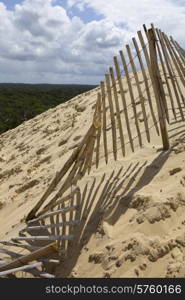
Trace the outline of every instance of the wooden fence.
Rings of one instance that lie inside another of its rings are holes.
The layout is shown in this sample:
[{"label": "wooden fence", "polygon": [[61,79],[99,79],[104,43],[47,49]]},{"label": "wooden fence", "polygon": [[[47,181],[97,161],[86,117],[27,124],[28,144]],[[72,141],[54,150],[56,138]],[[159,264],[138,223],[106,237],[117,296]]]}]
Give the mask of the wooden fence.
[{"label": "wooden fence", "polygon": [[[94,167],[98,168],[100,161],[105,160],[106,165],[110,159],[118,160],[120,156],[125,157],[130,151],[134,152],[137,148],[152,140],[151,127],[155,128],[156,135],[161,136],[163,146],[163,150],[168,150],[170,146],[168,137],[167,124],[173,121],[184,120],[185,96],[183,92],[185,85],[185,51],[173,38],[168,36],[152,25],[149,31],[144,24],[144,35],[141,31],[137,31],[137,38],[132,38],[132,45],[126,45],[125,51],[120,50],[118,56],[114,56],[112,65],[108,70],[97,91],[97,99],[92,123],[80,144],[57,174],[35,207],[31,210],[26,219],[27,224],[23,231],[9,242],[1,241],[4,246],[15,247],[29,250],[31,254],[23,255],[11,263],[6,262],[0,265],[0,277],[23,270],[41,277],[52,277],[53,275],[36,268],[41,267],[46,259],[48,263],[50,258],[45,258],[45,254],[49,255],[54,254],[60,255],[60,261],[69,258],[69,252],[79,234],[78,227],[82,220],[81,210],[85,200],[80,195],[80,188],[77,183]],[[12,257],[17,254],[9,251],[4,248],[0,250]],[[31,267],[28,263],[39,259],[40,264],[34,263]],[[51,241],[56,241],[56,247],[51,247]],[[134,132],[138,133],[135,137]],[[132,118],[134,122],[130,122]]]}]

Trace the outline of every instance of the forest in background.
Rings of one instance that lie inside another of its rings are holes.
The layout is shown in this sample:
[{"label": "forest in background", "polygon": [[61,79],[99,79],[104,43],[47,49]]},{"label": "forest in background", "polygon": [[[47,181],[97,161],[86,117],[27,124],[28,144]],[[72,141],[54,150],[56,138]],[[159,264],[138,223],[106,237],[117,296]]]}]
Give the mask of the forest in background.
[{"label": "forest in background", "polygon": [[64,85],[42,84],[21,84],[1,83],[0,86],[0,134],[16,127],[26,120],[28,120],[45,111],[69,100],[77,95],[85,92],[95,88],[95,85],[80,85],[70,84]]}]

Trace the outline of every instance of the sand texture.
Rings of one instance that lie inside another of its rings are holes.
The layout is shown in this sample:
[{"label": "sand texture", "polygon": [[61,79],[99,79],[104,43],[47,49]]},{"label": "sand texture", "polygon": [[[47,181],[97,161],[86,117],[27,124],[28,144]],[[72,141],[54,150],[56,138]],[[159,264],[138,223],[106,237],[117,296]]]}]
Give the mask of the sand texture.
[{"label": "sand texture", "polygon": [[[141,100],[136,103],[138,120],[142,138],[142,147],[139,146],[139,141],[126,79],[122,79],[127,100],[129,121],[133,142],[133,151],[130,143],[125,119],[123,113],[124,109],[120,109],[125,143],[125,156],[122,155],[120,136],[116,136],[116,153],[112,143],[111,116],[107,113],[107,128],[108,162],[105,161],[105,151],[102,138],[100,139],[98,168],[96,168],[97,149],[96,145],[93,154],[91,172],[80,179],[77,183],[82,206],[80,223],[75,246],[71,248],[68,259],[60,263],[53,272],[57,277],[185,277],[185,124],[180,115],[178,108],[176,108],[176,120],[170,108],[170,100],[164,77],[162,76],[166,98],[168,104],[170,122],[166,124],[171,148],[167,151],[163,151],[161,137],[157,132],[151,113],[141,70],[138,76],[143,94],[149,128],[150,142],[148,144],[141,107]],[[18,236],[20,230],[25,227],[25,218],[32,208],[36,205],[56,174],[60,170],[72,153],[78,146],[89,128],[92,121],[97,98],[98,87],[50,110],[1,135],[0,142],[0,240],[8,241],[13,237]],[[138,91],[132,73],[130,73],[132,88],[136,100]],[[154,112],[157,119],[157,111],[153,88],[150,88]],[[118,82],[116,82],[120,107],[122,105]],[[185,97],[185,90],[179,78],[177,78],[179,85]],[[6,260],[8,255],[0,253],[0,259]],[[22,254],[28,252],[20,248],[17,253]],[[118,122],[116,118],[115,125],[118,130]],[[185,117],[185,109],[183,105],[182,111]]]}]

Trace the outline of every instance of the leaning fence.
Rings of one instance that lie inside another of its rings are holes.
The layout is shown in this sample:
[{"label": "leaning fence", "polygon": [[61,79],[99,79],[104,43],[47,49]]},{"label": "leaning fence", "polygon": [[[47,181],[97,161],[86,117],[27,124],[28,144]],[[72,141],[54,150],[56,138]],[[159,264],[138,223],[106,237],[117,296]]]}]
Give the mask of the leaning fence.
[{"label": "leaning fence", "polygon": [[[124,51],[120,50],[118,55],[113,57],[113,64],[106,73],[104,79],[97,90],[97,99],[92,123],[77,149],[72,154],[61,169],[56,175],[36,206],[30,211],[26,219],[26,226],[17,237],[12,238],[12,241],[1,241],[4,246],[26,249],[30,254],[18,256],[17,260],[0,265],[0,277],[23,270],[41,277],[53,277],[50,273],[43,271],[43,262],[58,261],[58,256],[62,262],[69,258],[71,250],[79,241],[83,226],[80,225],[87,216],[88,198],[81,194],[79,183],[88,171],[89,174],[93,168],[98,168],[101,160],[108,164],[111,159],[117,160],[140,147],[152,141],[151,128],[155,128],[155,134],[161,137],[163,150],[168,150],[170,146],[167,127],[173,120],[178,121],[185,121],[185,50],[172,38],[153,26],[148,30],[144,24],[144,35],[141,31],[137,31],[137,38],[132,38],[132,45],[126,45]],[[40,264],[26,265],[30,262],[35,260],[41,262]],[[53,253],[57,258],[45,258],[45,254],[49,255]],[[4,248],[0,252],[11,255],[10,251]],[[56,247],[51,246],[52,241],[56,241]],[[85,217],[81,207],[85,207]],[[42,270],[37,269],[42,266]],[[16,257],[16,251],[13,256]]]}]

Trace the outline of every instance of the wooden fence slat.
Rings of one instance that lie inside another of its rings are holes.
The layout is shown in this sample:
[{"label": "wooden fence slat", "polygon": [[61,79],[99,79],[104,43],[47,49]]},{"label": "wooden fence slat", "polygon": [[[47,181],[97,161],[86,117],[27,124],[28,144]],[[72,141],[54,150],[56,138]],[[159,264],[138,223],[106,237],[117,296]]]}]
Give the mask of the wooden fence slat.
[{"label": "wooden fence slat", "polygon": [[18,272],[23,271],[30,269],[31,269],[42,266],[42,262],[37,262],[37,263],[25,265],[21,267],[19,267],[12,269],[6,271],[0,272],[0,276],[8,275],[9,274]]},{"label": "wooden fence slat", "polygon": [[[160,86],[160,90],[162,105],[163,112],[165,113],[166,117],[166,118],[169,124],[169,115],[168,110],[166,97],[165,92],[163,86],[162,77],[161,79],[159,67],[158,68],[159,75],[158,77],[158,81],[161,83],[158,85],[158,89]],[[154,44],[156,45],[156,54],[158,59],[158,54],[160,59],[161,58],[161,54],[162,56],[158,43]],[[154,36],[157,42],[157,37],[155,29],[153,25],[154,24],[151,24],[153,31]]]},{"label": "wooden fence slat", "polygon": [[56,277],[52,274],[47,273],[45,272],[41,272],[37,271],[37,272],[34,270],[32,270],[31,273],[37,275],[38,277],[45,278],[54,278]]},{"label": "wooden fence slat", "polygon": [[[165,40],[166,44],[167,47],[171,56],[172,60],[174,64],[180,79],[183,86],[185,87],[185,79],[184,81],[185,75],[185,70],[181,63],[171,44],[167,36],[163,33],[162,33]],[[178,87],[179,93],[181,96],[181,97],[183,104],[185,103],[185,99],[183,95],[183,93],[180,87],[178,80],[177,81],[175,76],[174,80],[175,80]]]},{"label": "wooden fence slat", "polygon": [[90,136],[88,140],[86,145],[84,145],[84,146],[77,157],[73,167],[66,178],[61,187],[54,197],[52,199],[50,202],[50,204],[54,203],[58,198],[59,197],[67,190],[68,190],[72,182],[73,184],[77,183],[77,182],[81,176],[78,175],[80,175],[79,172],[81,169],[81,168],[83,165],[86,158],[86,155],[88,147],[89,141],[92,137]]},{"label": "wooden fence slat", "polygon": [[157,55],[156,40],[155,31],[152,27],[148,32],[149,46],[151,63],[152,75],[153,79],[155,96],[159,118],[160,127],[162,140],[163,144],[163,150],[168,150],[169,148],[169,140],[166,125],[166,120],[165,116],[166,116],[164,109],[162,86],[162,84],[160,78],[159,79],[160,75],[158,64]]},{"label": "wooden fence slat", "polygon": [[[178,50],[178,54],[179,52],[181,56],[184,63],[185,63],[185,51],[178,43],[178,42],[173,40]],[[171,38],[172,40],[172,37]]]},{"label": "wooden fence slat", "polygon": [[43,241],[58,240],[64,240],[62,239],[70,240],[74,238],[74,236],[72,235],[66,235],[62,236],[62,235],[57,236],[50,235],[46,236],[37,236],[23,237],[17,236],[19,237],[14,237],[13,236],[12,241],[24,240],[25,241],[41,241],[39,240]]},{"label": "wooden fence slat", "polygon": [[131,100],[132,106],[135,122],[136,129],[140,147],[142,147],[142,139],[139,126],[139,122],[138,122],[136,106],[135,102],[134,95],[130,78],[128,68],[127,66],[125,57],[122,50],[119,51],[120,55],[124,70],[128,86],[129,90],[129,92]]},{"label": "wooden fence slat", "polygon": [[112,93],[110,85],[110,78],[109,74],[106,73],[105,76],[105,78],[107,93],[109,105],[110,114],[111,122],[112,135],[112,139],[113,151],[114,159],[117,160],[117,140],[116,127],[114,114],[114,110],[112,98]]},{"label": "wooden fence slat", "polygon": [[[170,76],[172,78],[173,75],[172,75],[170,67],[166,50],[164,43],[161,39],[161,37],[159,32],[157,28],[155,30],[158,38],[160,42],[160,44],[162,51],[164,59],[165,65]],[[171,104],[172,109],[175,119],[177,119],[175,108],[175,106],[173,98],[170,87],[169,89],[170,93],[169,92]],[[173,81],[170,78],[171,85],[172,83],[173,90],[175,94],[176,98],[178,98],[178,94],[176,88],[176,86],[175,86]],[[168,77],[166,82],[168,83],[169,86],[169,80],[168,80],[169,78]]]},{"label": "wooden fence slat", "polygon": [[[74,218],[73,219],[74,215],[73,212],[70,212],[69,217],[69,221],[72,222]],[[69,229],[69,235],[72,235],[74,231],[74,227],[72,226],[70,226]],[[77,205],[75,203],[74,194],[73,197],[71,199],[71,206]],[[72,241],[71,240],[68,244],[68,247],[70,245],[71,246],[72,245]]]},{"label": "wooden fence slat", "polygon": [[[79,209],[75,211],[75,214],[74,221],[76,220],[80,220],[81,216],[82,207],[83,203],[83,198],[81,198],[81,194],[80,189],[79,189],[76,195],[76,204],[79,208]],[[77,235],[79,226],[76,226],[75,230],[74,231],[75,239],[79,238],[78,237]]]},{"label": "wooden fence slat", "polygon": [[105,159],[106,165],[108,162],[108,155],[107,140],[106,125],[107,127],[106,114],[106,104],[105,89],[105,85],[103,81],[102,80],[100,85],[101,91],[102,104],[103,116],[103,127],[102,125],[103,137],[104,147]]},{"label": "wooden fence slat", "polygon": [[120,90],[121,97],[122,99],[124,115],[127,129],[130,145],[133,152],[134,152],[134,146],[131,132],[129,119],[128,114],[127,106],[126,102],[126,98],[124,92],[122,80],[121,76],[120,67],[116,56],[114,56],[114,63],[116,71],[117,78]]},{"label": "wooden fence slat", "polygon": [[39,217],[29,221],[26,223],[30,224],[37,221],[53,216],[59,214],[64,214],[70,212],[72,210],[78,209],[77,208],[77,206],[71,206],[67,207],[63,209],[58,210],[49,212],[45,214],[39,216]]},{"label": "wooden fence slat", "polygon": [[[63,215],[60,215],[61,220],[62,218],[63,225],[61,229],[62,229],[61,231],[61,235],[64,236],[67,234],[66,229],[67,231],[66,220],[66,214],[61,214]],[[66,248],[67,240],[63,239],[65,240],[59,240],[58,243],[61,249],[62,248],[65,252]],[[72,198],[73,200],[74,195],[72,195],[71,202],[70,201],[70,206],[74,206],[73,203]],[[62,209],[65,209],[65,205],[64,203],[60,205],[61,210]],[[70,214],[68,215],[73,214],[73,210],[68,213]],[[70,231],[68,231],[69,236],[70,235]],[[71,221],[70,218],[69,221]]]},{"label": "wooden fence slat", "polygon": [[163,56],[165,57],[165,61],[168,71],[170,77],[170,81],[172,85],[176,98],[180,113],[182,118],[183,118],[183,114],[180,102],[180,100],[176,85],[176,82],[173,80],[174,76],[173,69],[171,65],[169,56],[167,51],[166,48],[162,35],[160,31],[161,30],[156,29],[157,34],[160,41],[161,46],[163,51]]},{"label": "wooden fence slat", "polygon": [[[34,230],[39,230],[48,229],[52,227],[60,228],[65,225],[65,226],[69,226],[69,225],[73,226],[77,226],[79,224],[80,220],[74,220],[72,221],[67,221],[64,223],[65,222],[60,222],[56,224],[41,225],[39,226],[29,226],[23,229],[22,232],[28,231],[27,232]],[[19,245],[23,246],[20,244],[15,244],[15,246]],[[0,243],[2,243],[1,240]]]},{"label": "wooden fence slat", "polygon": [[32,250],[32,246],[18,243],[14,243],[9,241],[0,241],[0,244],[7,246],[17,247],[29,250]]},{"label": "wooden fence slat", "polygon": [[99,92],[97,95],[96,107],[93,118],[93,124],[95,125],[96,129],[96,131],[92,134],[89,145],[88,153],[89,155],[88,162],[87,167],[88,165],[88,174],[90,174],[91,169],[93,161],[93,155],[95,151],[94,152],[95,143],[97,139],[97,131],[101,134],[101,97]]},{"label": "wooden fence slat", "polygon": [[185,70],[181,63],[179,58],[177,54],[174,50],[168,37],[166,34],[162,33],[163,36],[165,40],[167,48],[169,49],[169,52],[173,61],[180,78],[181,81],[184,87],[185,87],[185,82],[184,78],[185,74]]},{"label": "wooden fence slat", "polygon": [[82,220],[83,214],[83,210],[88,200],[86,202],[86,196],[88,187],[88,183],[86,183],[86,184],[83,191],[82,196],[81,203],[80,201],[81,205],[80,203],[80,209],[78,211],[79,219]]},{"label": "wooden fence slat", "polygon": [[122,125],[120,113],[120,110],[118,96],[116,86],[116,82],[114,74],[114,71],[112,67],[110,67],[109,70],[111,78],[112,84],[114,95],[115,104],[116,108],[116,115],[118,123],[119,132],[120,136],[121,147],[123,156],[125,156],[125,146],[123,130]]},{"label": "wooden fence slat", "polygon": [[4,249],[0,249],[0,253],[2,254],[6,254],[10,256],[12,258],[18,258],[22,256],[22,255],[13,251],[3,248]]},{"label": "wooden fence slat", "polygon": [[[151,67],[150,60],[146,45],[144,41],[144,39],[141,31],[137,31],[137,33],[142,49],[144,54],[148,69],[148,70],[151,75]],[[146,34],[147,36],[147,33]]]},{"label": "wooden fence slat", "polygon": [[44,263],[55,264],[56,265],[60,264],[60,260],[58,259],[52,259],[46,258],[42,258],[38,260]]},{"label": "wooden fence slat", "polygon": [[[100,150],[100,146],[101,134],[102,130],[101,125],[98,129],[98,131],[96,141],[97,142],[96,145],[96,168],[98,168],[99,164]],[[98,93],[98,118],[101,124],[101,95],[102,94]]]},{"label": "wooden fence slat", "polygon": [[[49,204],[44,207],[44,209],[48,208],[48,206],[54,203],[57,199],[59,197],[68,189],[72,181],[75,185],[80,177],[78,172],[77,171],[79,168],[81,171],[81,167],[87,157],[87,153],[89,150],[91,141],[93,140],[93,144],[95,140],[95,134],[97,130],[101,125],[100,121],[98,120],[97,113],[98,106],[96,102],[96,109],[93,118],[92,130],[90,132],[90,129],[87,135],[86,133],[86,138],[82,148],[78,152],[78,154],[76,158],[75,163],[72,169],[67,177],[64,182],[62,186],[57,193],[52,199],[49,203]],[[88,164],[89,171],[90,171],[91,163],[89,163],[91,158],[91,155]],[[75,174],[77,173],[77,177]],[[92,154],[93,156],[93,151]]]},{"label": "wooden fence slat", "polygon": [[[48,204],[46,209],[45,207],[42,211],[42,215],[43,214],[49,210],[50,210],[59,205],[60,204],[64,203],[70,200],[71,198],[71,194],[67,194],[69,195],[63,197],[61,196],[60,195],[59,200],[51,204]],[[75,188],[72,192],[72,194],[75,194],[77,191]],[[44,223],[43,225],[45,225]]]},{"label": "wooden fence slat", "polygon": [[[60,216],[58,213],[55,218],[56,218],[56,221],[53,225],[52,223],[50,228],[52,231],[52,228],[54,228],[56,233],[54,234],[56,235],[60,235],[61,234],[60,230],[60,226],[51,226],[54,225],[58,225],[60,222]],[[57,210],[61,209],[60,205],[58,205],[57,208]],[[60,247],[60,241],[58,241],[58,247]],[[62,215],[63,216],[66,214]]]},{"label": "wooden fence slat", "polygon": [[[145,45],[143,36],[141,31],[138,31],[137,33],[143,50],[147,64],[148,69],[151,79],[151,80],[153,84],[152,85],[152,89],[154,85],[153,78],[152,74],[150,61],[148,52]],[[173,99],[172,94],[168,80],[165,82],[167,83],[168,91],[170,98],[172,109],[175,119],[176,119],[176,115],[174,107],[174,103]],[[145,33],[147,37],[147,32],[145,32]],[[166,75],[166,71],[164,74]],[[145,28],[146,30],[146,25]],[[167,77],[166,78],[167,80]]]},{"label": "wooden fence slat", "polygon": [[[159,56],[160,62],[160,63],[162,67],[163,74],[167,83],[168,83],[168,80],[167,79],[165,67],[163,62],[161,50],[158,43],[156,44],[157,48],[157,52]],[[166,96],[164,89],[164,88],[162,89],[163,95],[163,100],[164,98],[163,104],[164,102],[164,107],[166,115],[166,118],[169,124],[169,114],[167,101]],[[162,78],[160,75],[161,85],[163,85]]]},{"label": "wooden fence slat", "polygon": [[[51,215],[50,218],[50,222],[53,226],[55,224],[54,215]],[[56,229],[55,227],[51,227],[51,234],[54,235],[56,234],[56,231],[55,233]],[[50,210],[53,211],[53,209]]]},{"label": "wooden fence slat", "polygon": [[174,41],[176,44],[178,48],[179,49],[180,49],[185,59],[185,50],[181,47],[177,41]]},{"label": "wooden fence slat", "polygon": [[152,104],[152,100],[149,87],[148,83],[148,79],[146,73],[143,62],[142,57],[141,57],[139,49],[138,44],[135,38],[133,38],[133,43],[136,50],[137,55],[140,65],[144,81],[147,95],[152,118],[158,135],[159,135],[159,131],[156,118],[154,112],[153,106]]},{"label": "wooden fence slat", "polygon": [[138,74],[134,62],[130,47],[129,45],[126,45],[126,47],[129,59],[131,65],[135,80],[136,84],[136,85],[140,99],[141,105],[143,116],[144,122],[146,133],[147,141],[150,142],[150,136],[148,124],[146,112],[145,105],[141,89],[139,82]]},{"label": "wooden fence slat", "polygon": [[176,80],[174,80],[175,76],[174,72],[170,59],[165,43],[164,38],[161,31],[160,30],[156,31],[158,30],[155,31],[158,32],[158,37],[160,37],[160,40],[164,55],[166,58],[166,64],[168,68],[168,72],[170,77],[171,77],[171,81],[174,91],[176,97],[177,103],[180,113],[182,119],[184,119],[183,110],[182,112],[181,104],[178,92],[178,85]]},{"label": "wooden fence slat", "polygon": [[56,175],[49,186],[46,191],[43,195],[39,201],[29,213],[26,218],[26,222],[27,221],[31,219],[34,218],[34,217],[36,213],[40,208],[45,201],[63,177],[73,164],[84,146],[84,145],[87,141],[94,131],[94,124],[92,124],[85,135],[77,149],[74,151],[62,168]]},{"label": "wooden fence slat", "polygon": [[48,255],[57,251],[57,247],[56,242],[54,243],[52,243],[33,252],[29,254],[22,256],[17,259],[6,264],[7,265],[0,266],[0,272],[11,269],[19,267],[30,262],[38,259],[44,256]]},{"label": "wooden fence slat", "polygon": [[172,36],[170,36],[170,40],[173,45],[173,46],[178,54],[180,58],[183,65],[185,65],[185,53],[183,56],[182,50],[183,49],[179,48],[177,42],[176,43]]},{"label": "wooden fence slat", "polygon": [[[74,182],[75,178],[75,175],[80,165],[82,160],[83,162],[86,156],[85,153],[88,145],[90,138],[91,140],[94,133],[95,131],[96,133],[97,127],[96,129],[93,123],[92,129],[93,127],[93,131],[91,131],[91,135],[89,135],[87,140],[86,141],[86,147],[84,144],[84,146],[78,154],[77,158],[76,159],[75,163],[72,169],[67,177],[59,190],[56,194],[51,200],[44,208],[44,210],[46,210],[52,205],[56,202],[56,201],[69,187],[72,181]],[[42,214],[44,212],[42,211],[38,213],[38,216]]]},{"label": "wooden fence slat", "polygon": [[[165,82],[167,86],[168,92],[170,99],[171,106],[173,114],[176,120],[176,114],[174,104],[172,93],[170,87],[168,80],[166,71],[166,67],[163,61],[162,53],[160,47],[158,43],[157,44],[157,48],[160,60],[160,62],[162,67],[163,73],[165,80]],[[169,117],[167,101],[165,101],[166,117],[167,115],[168,124],[169,122]]]},{"label": "wooden fence slat", "polygon": [[96,133],[93,133],[95,134],[91,137],[91,141],[89,145],[89,158],[87,162],[88,169],[88,173],[89,175],[91,170],[93,159],[94,150],[96,138]]}]

